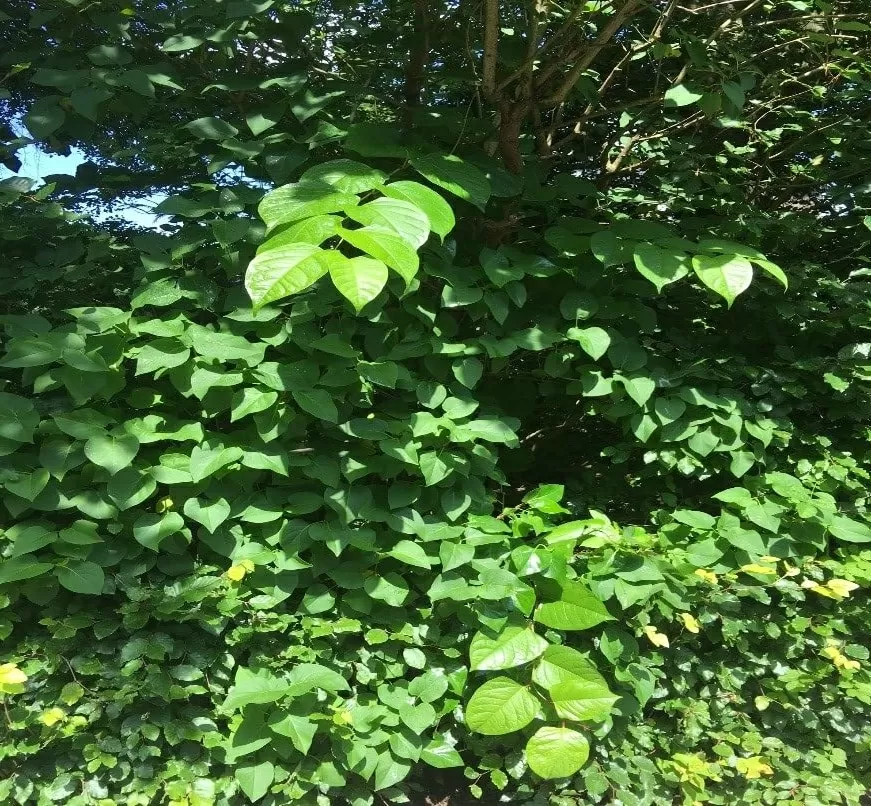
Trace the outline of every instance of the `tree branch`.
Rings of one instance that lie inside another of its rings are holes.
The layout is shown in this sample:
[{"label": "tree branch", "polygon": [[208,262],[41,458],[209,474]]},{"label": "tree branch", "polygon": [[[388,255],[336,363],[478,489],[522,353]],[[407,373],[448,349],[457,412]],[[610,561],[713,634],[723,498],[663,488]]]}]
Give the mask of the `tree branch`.
[{"label": "tree branch", "polygon": [[495,99],[497,93],[496,74],[498,51],[499,19],[499,0],[484,0],[484,23],[482,77],[482,89],[484,97],[489,100]]},{"label": "tree branch", "polygon": [[561,86],[555,93],[541,103],[545,106],[555,106],[564,101],[581,76],[590,66],[603,48],[614,36],[625,23],[630,18],[640,10],[641,0],[628,0],[620,10],[616,11],[592,43],[587,46],[578,60],[565,77]]}]

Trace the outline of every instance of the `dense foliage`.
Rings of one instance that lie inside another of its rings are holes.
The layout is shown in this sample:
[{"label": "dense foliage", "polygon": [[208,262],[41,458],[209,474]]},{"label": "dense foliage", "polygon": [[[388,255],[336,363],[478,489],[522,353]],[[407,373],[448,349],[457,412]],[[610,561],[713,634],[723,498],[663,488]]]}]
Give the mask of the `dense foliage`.
[{"label": "dense foliage", "polygon": [[[0,11],[0,158],[14,171],[22,145],[85,154],[75,177],[0,180],[2,298],[0,361],[0,799],[21,804],[217,806],[221,804],[529,803],[542,804],[859,804],[871,782],[869,423],[871,366],[868,191],[871,16],[862,0],[751,0],[747,2],[425,3],[276,2],[272,0],[8,0]],[[147,230],[122,223],[124,209],[160,195],[170,223]]]}]

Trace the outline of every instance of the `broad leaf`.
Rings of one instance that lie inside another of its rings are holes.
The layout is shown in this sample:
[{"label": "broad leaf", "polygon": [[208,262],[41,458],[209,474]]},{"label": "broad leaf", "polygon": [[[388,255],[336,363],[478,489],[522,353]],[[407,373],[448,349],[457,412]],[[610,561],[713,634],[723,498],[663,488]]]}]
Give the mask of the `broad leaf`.
[{"label": "broad leaf", "polygon": [[508,669],[528,663],[542,655],[548,647],[548,642],[526,626],[507,626],[495,638],[482,632],[476,633],[471,642],[469,652],[471,670],[497,670]]},{"label": "broad leaf", "polygon": [[336,252],[324,250],[312,244],[299,243],[272,249],[260,253],[249,263],[245,277],[245,285],[255,309],[306,289],[327,273],[334,264],[343,262],[344,258]]},{"label": "broad leaf", "polygon": [[562,588],[562,595],[559,601],[541,604],[535,612],[535,620],[553,629],[568,630],[585,630],[604,621],[614,620],[603,603],[587,588],[579,582],[569,582]]},{"label": "broad leaf", "polygon": [[343,192],[325,182],[312,181],[285,185],[266,194],[258,206],[258,214],[270,229],[282,224],[294,222],[304,218],[336,212],[357,204],[359,198],[352,193]]},{"label": "broad leaf", "polygon": [[331,266],[329,272],[332,281],[337,290],[347,299],[358,312],[381,293],[388,280],[388,267],[379,260],[362,256],[336,261]]},{"label": "broad leaf", "polygon": [[638,272],[656,286],[660,293],[665,286],[678,280],[687,275],[690,270],[689,262],[685,254],[672,250],[668,250],[649,243],[639,243],[635,248],[633,256],[635,265]]},{"label": "broad leaf", "polygon": [[364,225],[382,227],[393,231],[416,250],[427,241],[430,230],[429,219],[421,210],[411,203],[397,199],[385,198],[378,198],[366,204],[350,208],[347,212],[349,217]]},{"label": "broad leaf", "polygon": [[466,708],[466,722],[470,730],[486,735],[502,735],[522,729],[534,719],[541,704],[528,688],[506,677],[498,677],[484,683],[471,697]]},{"label": "broad leaf", "polygon": [[584,736],[576,731],[562,727],[550,727],[546,726],[539,729],[528,741],[525,750],[526,760],[533,772],[545,779],[567,778],[576,774],[589,759],[589,742]]},{"label": "broad leaf", "polygon": [[698,255],[693,258],[693,267],[696,274],[705,285],[726,300],[728,308],[732,305],[737,296],[747,289],[752,281],[753,271],[751,263],[743,257],[728,255],[716,256]]},{"label": "broad leaf", "polygon": [[382,192],[389,197],[409,202],[424,213],[428,219],[430,229],[443,239],[455,227],[455,218],[451,207],[439,194],[422,184],[411,181],[397,181],[382,187]]},{"label": "broad leaf", "polygon": [[406,241],[397,235],[394,230],[378,226],[368,226],[357,230],[341,229],[339,234],[347,242],[393,269],[405,279],[407,286],[414,278],[419,268],[419,260],[416,250]]},{"label": "broad leaf", "polygon": [[490,184],[485,175],[475,166],[454,155],[432,154],[411,159],[412,166],[427,179],[434,184],[443,188],[483,210],[491,194]]}]

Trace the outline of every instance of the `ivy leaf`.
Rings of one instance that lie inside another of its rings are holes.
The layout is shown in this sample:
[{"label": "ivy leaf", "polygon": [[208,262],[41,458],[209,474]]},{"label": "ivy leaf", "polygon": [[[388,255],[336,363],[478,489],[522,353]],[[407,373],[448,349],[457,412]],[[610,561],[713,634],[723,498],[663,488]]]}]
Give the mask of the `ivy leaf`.
[{"label": "ivy leaf", "polygon": [[388,268],[382,261],[371,258],[360,256],[335,262],[330,267],[329,273],[335,287],[352,305],[358,312],[381,293],[388,279]]},{"label": "ivy leaf", "polygon": [[343,192],[324,182],[311,181],[285,185],[267,193],[258,205],[258,214],[270,230],[281,224],[285,224],[314,216],[332,213],[355,206],[359,198],[352,193]]},{"label": "ivy leaf", "polygon": [[573,776],[582,768],[589,758],[589,742],[584,736],[576,731],[562,727],[545,727],[539,729],[528,741],[525,750],[526,760],[533,772],[545,779],[567,778]]},{"label": "ivy leaf", "polygon": [[330,271],[332,266],[345,260],[339,253],[324,250],[312,244],[299,243],[276,248],[257,254],[247,267],[245,278],[245,286],[256,311],[267,304],[299,292],[307,288]]},{"label": "ivy leaf", "polygon": [[522,729],[534,719],[541,704],[528,688],[507,677],[498,677],[484,683],[471,697],[466,708],[466,722],[470,730],[486,735],[502,735]]},{"label": "ivy leaf", "polygon": [[693,259],[693,269],[703,284],[725,299],[729,308],[737,297],[747,289],[752,281],[753,271],[751,263],[745,258],[732,255],[720,255],[716,256],[696,255]]},{"label": "ivy leaf", "polygon": [[251,802],[256,802],[265,796],[273,782],[275,773],[274,765],[268,761],[264,761],[257,764],[236,766],[234,775],[241,789]]},{"label": "ivy leaf", "polygon": [[549,646],[547,641],[526,626],[513,625],[505,628],[496,636],[492,637],[482,632],[476,633],[471,642],[469,651],[470,661],[470,669],[474,671],[486,671],[508,669],[528,663],[542,655]]},{"label": "ivy leaf", "polygon": [[455,218],[451,207],[439,194],[422,184],[411,181],[397,181],[382,187],[381,191],[387,196],[409,202],[425,214],[429,222],[429,228],[443,239],[455,227]]},{"label": "ivy leaf", "polygon": [[535,612],[534,620],[554,629],[567,630],[585,630],[602,622],[613,619],[603,603],[585,586],[577,582],[569,582],[562,588],[562,595],[559,601],[541,604]]},{"label": "ivy leaf", "polygon": [[139,451],[140,443],[136,437],[128,434],[118,435],[105,434],[91,437],[84,446],[84,453],[91,462],[104,468],[112,475],[129,466]]},{"label": "ivy leaf", "polygon": [[58,567],[55,573],[60,584],[66,589],[75,593],[96,595],[101,593],[104,585],[104,572],[100,566],[92,562],[72,560],[65,565]]},{"label": "ivy leaf", "polygon": [[483,211],[491,194],[490,184],[483,172],[473,165],[464,161],[456,155],[432,154],[412,159],[411,164],[417,171],[434,184],[469,202]]},{"label": "ivy leaf", "polygon": [[348,230],[342,227],[339,233],[345,241],[396,271],[409,285],[414,278],[419,268],[419,259],[417,253],[413,247],[391,229],[379,226],[368,226],[355,230]]}]

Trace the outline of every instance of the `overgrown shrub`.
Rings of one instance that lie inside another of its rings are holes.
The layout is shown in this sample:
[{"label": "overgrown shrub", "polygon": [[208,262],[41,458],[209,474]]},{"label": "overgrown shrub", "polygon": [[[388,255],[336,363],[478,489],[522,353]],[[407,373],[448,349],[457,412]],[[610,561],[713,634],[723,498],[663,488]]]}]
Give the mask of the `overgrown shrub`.
[{"label": "overgrown shrub", "polygon": [[[156,2],[8,1],[0,11],[0,163],[16,171],[20,147],[80,155],[76,176],[0,180],[0,503],[0,800],[40,806],[177,806],[525,803],[543,806],[775,803],[859,805],[871,779],[868,588],[871,583],[869,472],[868,98],[871,30],[864,1],[469,3],[201,0]],[[150,228],[80,217],[156,199],[168,223]]]}]

